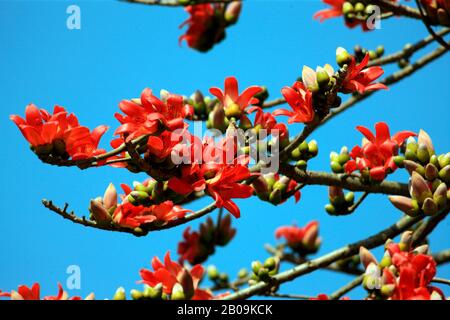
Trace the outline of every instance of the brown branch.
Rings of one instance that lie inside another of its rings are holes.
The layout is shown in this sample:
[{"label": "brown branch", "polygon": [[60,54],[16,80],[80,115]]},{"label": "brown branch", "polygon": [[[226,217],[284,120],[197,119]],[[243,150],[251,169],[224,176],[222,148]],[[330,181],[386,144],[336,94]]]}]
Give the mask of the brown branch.
[{"label": "brown branch", "polygon": [[[425,47],[429,44],[435,41],[435,39],[431,34],[423,39],[415,43],[410,46],[389,55],[381,57],[377,59],[372,60],[368,63],[368,67],[375,66],[379,66],[397,62],[402,59],[409,57],[414,53]],[[441,37],[446,35],[450,32],[450,28],[443,28],[436,33]]]},{"label": "brown branch", "polygon": [[437,34],[436,33],[431,26],[431,22],[428,16],[429,15],[426,15],[421,3],[420,4],[419,0],[415,0],[417,6],[419,10],[421,18],[428,32],[432,35],[435,40],[445,48],[450,51],[450,45],[448,44]]},{"label": "brown branch", "polygon": [[364,276],[364,274],[362,274],[360,275],[351,281],[347,284],[340,288],[336,291],[329,295],[329,299],[332,300],[337,300],[347,293],[349,292],[360,285],[362,283]]},{"label": "brown branch", "polygon": [[323,172],[311,171],[305,171],[298,169],[294,166],[287,164],[283,164],[279,169],[280,173],[291,178],[300,183],[307,185],[315,185],[338,186],[351,191],[362,191],[370,193],[377,193],[397,195],[409,196],[408,185],[402,183],[389,181],[385,181],[375,184],[366,184],[362,182],[359,176],[342,174],[335,174]]},{"label": "brown branch", "polygon": [[440,265],[445,264],[450,262],[450,249],[446,249],[448,250],[443,250],[443,251],[432,254],[433,257],[437,264],[438,265]]},{"label": "brown branch", "polygon": [[443,211],[442,212],[431,217],[424,223],[417,228],[413,234],[412,245],[414,247],[418,245],[423,242],[426,238],[438,225],[441,222],[446,218],[450,211],[450,206]]},{"label": "brown branch", "polygon": [[399,15],[411,18],[417,19],[421,19],[421,17],[420,13],[417,9],[404,5],[399,4],[395,2],[393,2],[389,0],[374,0],[373,3],[397,15]]},{"label": "brown branch", "polygon": [[358,253],[360,247],[363,246],[369,249],[371,249],[384,244],[387,239],[393,238],[408,229],[423,218],[421,215],[420,217],[405,217],[401,219],[396,223],[372,236],[349,245],[343,247],[318,258],[311,260],[286,271],[280,273],[271,278],[271,282],[269,283],[261,282],[223,298],[226,300],[245,299],[258,294],[266,292],[272,287],[292,280],[303,275],[328,266],[334,262],[343,259],[348,258]]},{"label": "brown branch", "polygon": [[203,208],[184,217],[169,222],[160,226],[150,225],[142,225],[141,227],[133,229],[131,228],[123,227],[113,222],[110,223],[100,224],[94,221],[86,219],[85,217],[79,217],[74,214],[74,212],[67,212],[68,204],[65,204],[64,208],[61,208],[53,204],[53,202],[45,199],[41,201],[46,208],[71,221],[76,224],[99,229],[104,230],[128,233],[138,236],[145,236],[151,231],[159,231],[179,226],[201,217],[211,212],[216,209],[215,202]]}]

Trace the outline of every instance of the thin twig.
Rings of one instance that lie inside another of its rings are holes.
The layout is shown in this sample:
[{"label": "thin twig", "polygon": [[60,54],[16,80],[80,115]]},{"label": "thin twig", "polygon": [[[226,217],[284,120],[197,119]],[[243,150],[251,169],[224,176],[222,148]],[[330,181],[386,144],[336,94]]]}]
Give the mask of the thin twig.
[{"label": "thin twig", "polygon": [[348,208],[348,214],[350,214],[354,212],[363,202],[366,199],[369,194],[368,192],[364,192],[362,196],[359,198],[357,202],[352,205],[352,206]]},{"label": "thin twig", "polygon": [[442,278],[438,278],[436,277],[432,279],[431,282],[443,284],[448,285],[450,286],[450,280]]},{"label": "thin twig", "polygon": [[364,274],[362,274],[360,275],[351,281],[347,284],[340,288],[336,291],[329,295],[329,299],[332,300],[337,300],[347,293],[349,292],[360,285],[362,283],[364,276]]},{"label": "thin twig", "polygon": [[429,33],[433,36],[435,40],[445,48],[450,51],[450,45],[445,42],[434,30],[431,26],[431,22],[429,19],[428,15],[426,15],[422,5],[419,0],[415,0],[417,6],[419,10],[421,16],[421,20],[422,20]]},{"label": "thin twig", "polygon": [[446,218],[450,211],[450,206],[443,211],[442,212],[431,217],[424,223],[417,228],[413,234],[412,243],[413,247],[418,245],[425,240],[428,235],[436,228],[438,224],[444,220]]}]

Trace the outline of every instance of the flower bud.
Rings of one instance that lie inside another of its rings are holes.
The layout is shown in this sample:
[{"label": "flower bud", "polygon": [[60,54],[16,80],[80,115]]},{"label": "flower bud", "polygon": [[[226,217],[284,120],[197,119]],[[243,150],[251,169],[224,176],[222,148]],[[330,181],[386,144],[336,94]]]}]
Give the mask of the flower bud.
[{"label": "flower bud", "polygon": [[424,164],[428,162],[430,158],[430,154],[429,153],[426,145],[422,143],[420,143],[417,150],[416,154],[419,161]]},{"label": "flower bud", "polygon": [[328,85],[330,80],[330,77],[328,73],[324,68],[320,67],[319,66],[316,70],[317,84],[318,82],[319,88],[324,89],[322,88],[327,88]]},{"label": "flower bud", "polygon": [[385,297],[391,297],[395,290],[395,285],[393,284],[386,284],[381,286],[380,293]]},{"label": "flower bud", "polygon": [[388,267],[392,264],[392,260],[390,255],[388,251],[385,251],[385,253],[381,261],[380,262],[379,267],[382,268]]},{"label": "flower bud", "polygon": [[414,171],[417,172],[422,175],[422,173],[425,174],[425,171],[424,167],[417,163],[413,161],[409,160],[404,160],[403,163],[405,167],[411,176]]},{"label": "flower bud", "polygon": [[430,216],[435,214],[438,212],[438,208],[437,205],[432,198],[427,198],[424,202],[423,201],[422,210],[425,214]]},{"label": "flower bud", "polygon": [[446,153],[448,154],[443,154],[438,156],[438,160],[440,168],[443,168],[450,164],[450,153]]},{"label": "flower bud", "polygon": [[94,219],[97,223],[102,224],[108,223],[112,221],[111,215],[109,213],[105,208],[99,201],[95,200],[91,200],[89,209]]},{"label": "flower bud", "polygon": [[422,245],[418,247],[417,247],[412,251],[416,254],[427,254],[429,249],[429,246],[427,244],[423,244],[425,245]]},{"label": "flower bud", "polygon": [[247,269],[243,268],[239,270],[238,274],[238,278],[241,279],[242,279],[248,276],[248,272]]},{"label": "flower bud", "polygon": [[[348,65],[352,60],[352,57],[344,48],[340,47],[336,49],[336,61],[339,66],[342,67],[346,64]],[[343,7],[343,11],[344,15],[346,14],[344,10],[347,6],[347,10],[349,10],[353,11],[353,7],[350,3],[346,2],[345,2]]]},{"label": "flower bud", "polygon": [[401,236],[399,244],[400,250],[405,251],[409,251],[411,246],[413,233],[412,231],[405,231]]},{"label": "flower bud", "polygon": [[409,198],[401,196],[389,196],[388,198],[395,207],[403,212],[408,215],[413,217],[418,215],[419,214],[419,210],[418,205],[416,206],[413,205],[413,200]]},{"label": "flower bud", "polygon": [[125,289],[123,287],[119,287],[116,291],[113,297],[113,300],[126,300],[126,298]]},{"label": "flower bud", "polygon": [[130,294],[133,300],[139,300],[143,298],[143,292],[137,291],[139,290],[132,289],[130,292]]},{"label": "flower bud", "polygon": [[342,8],[342,12],[344,16],[350,13],[353,13],[354,12],[354,8],[352,4],[351,3],[346,1],[345,3],[344,1]]},{"label": "flower bud", "polygon": [[334,161],[338,162],[339,154],[333,151],[333,152],[330,153],[330,161]]},{"label": "flower bud", "polygon": [[431,181],[435,180],[438,176],[438,169],[432,163],[428,163],[425,168],[425,176],[427,180]]},{"label": "flower bud", "polygon": [[325,204],[325,209],[328,214],[332,215],[336,215],[336,208],[331,204],[327,204],[326,206]]},{"label": "flower bud", "polygon": [[275,269],[277,265],[277,263],[274,257],[270,257],[266,259],[263,266],[269,270],[269,271]]},{"label": "flower bud", "polygon": [[176,283],[173,287],[171,295],[171,300],[185,300],[186,298],[184,293],[183,288],[179,283]]},{"label": "flower bud", "polygon": [[420,174],[416,172],[412,172],[412,175],[410,181],[410,191],[413,198],[417,200],[420,204],[424,202],[426,198],[431,198],[432,196],[431,190],[429,188],[427,183]]},{"label": "flower bud", "polygon": [[421,143],[423,145],[425,145],[428,152],[430,156],[435,154],[435,152],[433,144],[431,139],[427,133],[423,130],[420,130],[419,132],[418,139],[418,143],[420,147]]},{"label": "flower bud", "polygon": [[444,182],[449,183],[450,183],[450,165],[447,165],[439,171],[439,176]]},{"label": "flower bud", "polygon": [[447,186],[445,183],[441,183],[436,189],[433,195],[433,199],[434,201],[438,207],[438,209],[441,209],[445,208],[447,201]]},{"label": "flower bud", "polygon": [[308,144],[308,151],[314,158],[318,153],[318,148],[317,141],[315,140],[311,140]]},{"label": "flower bud", "polygon": [[209,279],[214,280],[218,279],[219,277],[219,273],[216,267],[212,265],[207,268],[207,274]]},{"label": "flower bud", "polygon": [[345,201],[348,203],[346,204],[352,205],[354,202],[354,193],[352,192],[348,192],[345,196]]},{"label": "flower bud", "polygon": [[141,191],[133,191],[128,195],[130,196],[135,200],[138,202],[143,202],[149,199],[149,195],[145,192]]},{"label": "flower bud", "polygon": [[363,3],[359,2],[357,2],[354,7],[354,11],[357,13],[361,13],[364,12],[365,8],[365,5]]},{"label": "flower bud", "polygon": [[263,267],[264,268],[260,268],[257,275],[258,275],[258,278],[263,281],[266,282],[270,280],[269,270]]},{"label": "flower bud", "polygon": [[299,160],[298,162],[297,160],[296,166],[295,164],[296,168],[297,168],[301,170],[306,170],[307,168],[307,162],[304,160]]},{"label": "flower bud", "polygon": [[259,176],[252,182],[252,186],[254,189],[258,197],[259,197],[263,200],[268,200],[269,194],[269,188],[268,184],[266,180],[263,176]]},{"label": "flower bud", "polygon": [[226,9],[224,17],[225,17],[225,21],[229,24],[233,24],[236,23],[239,17],[241,11],[242,5],[241,1],[234,1],[230,3],[229,3]]},{"label": "flower bud", "polygon": [[397,167],[402,168],[404,167],[404,163],[405,157],[401,156],[395,156],[393,159],[394,162]]},{"label": "flower bud", "polygon": [[340,163],[336,161],[332,161],[331,164],[331,168],[334,173],[341,173],[343,172],[343,168]]},{"label": "flower bud", "polygon": [[262,267],[262,265],[260,261],[253,261],[251,265],[252,269],[252,271],[256,274],[260,273],[259,272]]},{"label": "flower bud", "polygon": [[359,254],[360,260],[366,270],[370,263],[374,263],[374,264],[378,265],[377,259],[374,256],[371,252],[364,247],[361,246],[359,250]]},{"label": "flower bud", "polygon": [[380,57],[384,54],[385,50],[383,45],[381,45],[376,48],[376,53],[378,57]]}]

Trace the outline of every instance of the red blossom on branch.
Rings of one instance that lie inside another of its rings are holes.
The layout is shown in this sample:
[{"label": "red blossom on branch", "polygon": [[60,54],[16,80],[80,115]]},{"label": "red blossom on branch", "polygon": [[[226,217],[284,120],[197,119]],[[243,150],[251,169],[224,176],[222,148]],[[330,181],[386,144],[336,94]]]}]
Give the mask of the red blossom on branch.
[{"label": "red blossom on branch", "polygon": [[73,161],[87,158],[105,153],[103,149],[98,149],[98,145],[101,138],[108,128],[107,126],[100,126],[90,132],[89,128],[79,125],[78,120],[74,114],[68,114],[64,108],[56,105],[52,115],[44,109],[39,109],[33,104],[26,106],[25,119],[17,115],[10,116],[10,118],[17,126],[38,155],[50,155],[58,157],[67,158],[72,157]]},{"label": "red blossom on branch", "polygon": [[292,109],[292,111],[284,109],[278,109],[271,113],[275,116],[283,115],[289,117],[288,123],[307,123],[311,122],[314,118],[315,114],[313,107],[312,92],[306,88],[303,83],[296,81],[292,87],[285,87],[281,90],[282,94],[286,101]]},{"label": "red blossom on branch", "polygon": [[213,87],[209,89],[210,93],[217,97],[225,111],[225,115],[228,117],[234,117],[239,118],[245,111],[248,106],[254,104],[258,103],[258,99],[254,98],[255,95],[264,90],[258,86],[253,86],[246,88],[240,95],[238,88],[238,80],[234,77],[226,77],[224,85],[224,91],[217,87]]},{"label": "red blossom on branch", "polygon": [[140,273],[142,280],[140,282],[152,287],[162,283],[163,287],[163,292],[171,296],[175,287],[181,287],[185,299],[200,300],[207,300],[212,299],[212,295],[209,291],[198,288],[199,283],[203,277],[204,269],[201,265],[195,265],[189,270],[177,263],[171,260],[170,256],[170,252],[167,252],[164,258],[164,263],[160,261],[158,257],[154,257],[152,261],[152,267],[154,271],[151,271],[147,269],[141,269]]},{"label": "red blossom on branch", "polygon": [[[383,89],[387,89],[387,86],[381,83],[372,83],[377,79],[385,72],[380,66],[367,67],[370,58],[367,52],[364,58],[358,65],[354,56],[351,57],[351,60],[348,66],[346,75],[344,79],[340,90],[344,93],[349,93],[356,92],[363,93],[367,91],[370,91]],[[339,55],[343,48],[338,48],[336,54]]]},{"label": "red blossom on branch", "polygon": [[396,166],[392,158],[397,155],[399,148],[405,139],[416,134],[410,131],[401,131],[391,137],[388,125],[384,122],[380,122],[375,125],[376,135],[375,135],[368,129],[362,126],[358,126],[357,129],[366,137],[363,141],[362,147],[355,146],[350,153],[351,159],[345,164],[344,168],[347,173],[351,173],[356,170],[360,170],[362,174],[367,171],[371,179],[378,181],[383,181],[387,174],[396,170]]},{"label": "red blossom on branch", "polygon": [[[40,294],[40,283],[34,283],[31,288],[25,285],[22,285],[18,287],[17,291],[13,290],[10,292],[0,292],[0,297],[8,297],[12,300],[41,300]],[[77,296],[71,297],[69,298],[67,292],[63,290],[62,285],[58,283],[58,294],[55,296],[45,296],[42,300],[82,300],[82,298]],[[93,300],[95,297],[93,293],[89,294],[85,300]]]},{"label": "red blossom on branch", "polygon": [[151,89],[145,88],[142,93],[140,99],[128,100],[121,101],[119,105],[120,109],[125,115],[116,112],[115,116],[121,125],[114,134],[124,136],[127,142],[144,135],[152,135],[166,129],[171,131],[185,127],[184,118],[192,116],[192,108],[185,104],[182,97],[178,95],[168,93],[164,95],[162,100],[153,95]]},{"label": "red blossom on branch", "polygon": [[282,237],[286,239],[288,246],[294,250],[304,255],[316,252],[320,246],[321,240],[318,236],[318,227],[319,223],[316,221],[311,221],[303,228],[295,226],[283,226],[276,229],[275,234],[276,238],[278,239]]}]

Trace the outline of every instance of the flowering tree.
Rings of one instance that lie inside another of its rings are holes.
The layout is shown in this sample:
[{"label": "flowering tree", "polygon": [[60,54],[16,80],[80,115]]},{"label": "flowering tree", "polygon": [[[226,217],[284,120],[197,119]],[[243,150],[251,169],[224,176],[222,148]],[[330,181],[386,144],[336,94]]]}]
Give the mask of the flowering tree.
[{"label": "flowering tree", "polygon": [[[198,90],[189,97],[165,91],[158,96],[149,88],[142,90],[140,97],[121,101],[115,117],[119,123],[109,151],[99,148],[99,142],[109,127],[103,125],[92,130],[80,124],[75,116],[59,105],[50,112],[31,104],[26,107],[24,118],[15,114],[11,117],[39,159],[46,164],[84,169],[102,166],[111,166],[134,173],[146,173],[149,179],[132,185],[122,184],[120,192],[111,183],[102,196],[89,201],[89,217],[79,216],[48,200],[42,200],[45,207],[73,223],[88,227],[146,237],[154,231],[177,227],[197,219],[206,218],[197,231],[186,228],[178,245],[178,261],[172,260],[169,251],[163,258],[153,257],[151,269],[140,269],[142,290],[131,290],[132,299],[241,299],[258,296],[317,299],[339,299],[360,284],[367,290],[367,299],[446,299],[438,284],[448,285],[450,281],[438,277],[438,266],[450,260],[450,251],[431,253],[426,239],[450,212],[450,154],[435,150],[431,138],[424,130],[402,131],[392,134],[387,123],[380,121],[374,125],[374,131],[361,125],[356,128],[362,135],[362,143],[349,150],[345,147],[330,154],[330,172],[307,170],[308,162],[319,154],[318,143],[310,138],[316,129],[380,90],[385,90],[447,53],[450,44],[443,39],[450,30],[450,2],[445,0],[418,0],[415,6],[388,0],[357,1],[323,0],[328,7],[314,16],[321,21],[334,17],[342,17],[349,28],[359,27],[368,32],[376,28],[379,21],[393,16],[417,19],[431,34],[400,51],[385,55],[382,46],[371,51],[357,46],[352,53],[341,47],[336,49],[336,62],[315,69],[305,66],[300,78],[281,89],[281,97],[270,101],[267,87],[252,86],[240,91],[236,77],[225,78],[223,87],[210,87],[208,97]],[[292,197],[297,203],[301,197],[301,189],[310,185],[328,186],[329,202],[324,209],[331,215],[350,215],[371,193],[388,195],[394,209],[405,213],[398,222],[375,234],[313,259],[308,256],[320,250],[319,221],[312,221],[304,226],[280,226],[275,232],[276,238],[283,239],[283,244],[266,248],[270,256],[263,262],[253,261],[250,273],[243,268],[233,281],[213,267],[206,271],[214,286],[202,287],[201,280],[206,275],[202,264],[221,247],[227,245],[236,233],[231,221],[240,217],[241,211],[233,199],[250,198],[280,206]],[[189,28],[179,39],[193,49],[206,52],[225,38],[226,29],[238,21],[242,2],[225,0],[133,0],[148,5],[184,6],[190,17],[181,25]],[[336,292],[310,297],[280,294],[279,289],[287,282],[320,269],[329,269],[356,276]],[[20,286],[16,291],[0,292],[0,296],[16,299],[41,299],[38,283],[31,286]],[[203,138],[189,130],[193,121],[204,121],[210,132]],[[406,170],[410,176],[408,183],[390,181],[388,176],[396,170]],[[209,196],[211,204],[195,212],[189,209],[190,202]],[[441,46],[414,61],[412,55],[435,41]],[[70,299],[60,284],[58,295],[43,297],[49,300]],[[383,65],[398,63],[398,70],[384,77]],[[369,250],[384,245],[384,256],[377,259]],[[125,289],[119,288],[112,298],[119,300],[126,299]],[[288,129],[293,126],[303,126],[300,134],[291,137]],[[280,265],[290,263],[295,266],[280,273]],[[218,213],[216,222],[208,215],[216,209]],[[357,201],[353,192],[363,192]],[[400,240],[397,244],[392,239],[400,235]]]}]

